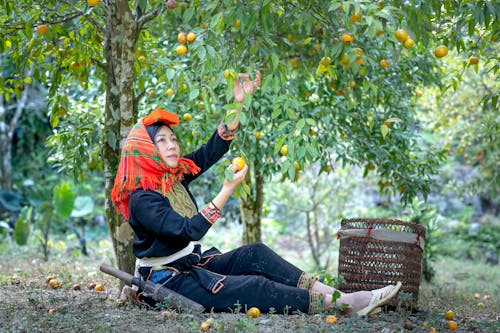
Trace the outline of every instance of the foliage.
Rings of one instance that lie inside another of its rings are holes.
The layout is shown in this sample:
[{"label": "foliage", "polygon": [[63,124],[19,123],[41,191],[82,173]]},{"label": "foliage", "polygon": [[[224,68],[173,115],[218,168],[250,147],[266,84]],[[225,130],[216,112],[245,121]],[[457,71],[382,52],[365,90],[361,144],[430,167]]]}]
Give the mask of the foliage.
[{"label": "foliage", "polygon": [[68,183],[62,183],[55,186],[53,190],[52,201],[46,201],[39,206],[38,209],[36,216],[35,214],[36,232],[37,240],[42,249],[45,261],[48,261],[49,251],[49,239],[51,231],[54,222],[61,222],[69,218],[74,206],[75,195]]},{"label": "foliage", "polygon": [[[476,194],[488,199],[497,204],[500,204],[500,176],[498,167],[500,122],[495,94],[500,88],[500,80],[488,66],[482,62],[476,65],[471,65],[466,61],[459,58],[451,60],[446,63],[446,72],[454,73],[462,79],[459,85],[454,75],[445,80],[450,89],[441,92],[430,89],[419,104],[421,108],[420,116],[425,126],[440,143],[448,149],[449,159],[449,167],[443,170],[443,184],[450,188],[456,187],[459,191],[467,195]],[[492,45],[491,49],[500,51],[498,46]]]},{"label": "foliage", "polygon": [[30,232],[30,225],[32,221],[32,207],[23,207],[15,225],[13,232],[14,239],[17,245],[27,245],[28,239]]},{"label": "foliage", "polygon": [[[8,98],[18,94],[16,87],[33,80],[44,84],[48,88],[49,116],[55,134],[50,143],[55,154],[53,160],[74,172],[75,177],[83,179],[84,163],[104,160],[108,179],[114,172],[119,144],[136,118],[161,105],[179,114],[191,113],[192,117],[179,132],[187,149],[197,146],[213,132],[214,123],[224,119],[226,110],[232,107],[228,92],[234,76],[224,74],[225,70],[250,72],[260,68],[264,74],[260,94],[245,102],[246,114],[240,119],[244,128],[233,145],[233,151],[246,156],[255,177],[251,193],[260,185],[257,176],[279,174],[295,181],[297,161],[303,168],[316,161],[328,169],[333,162],[366,167],[367,172],[373,169],[380,176],[379,191],[398,196],[407,203],[419,195],[426,197],[445,152],[442,147],[430,145],[420,139],[420,125],[415,116],[415,97],[417,87],[429,85],[442,86],[441,62],[428,51],[442,42],[458,52],[480,50],[493,72],[497,73],[497,55],[487,47],[498,34],[498,5],[488,1],[421,1],[411,2],[389,1],[376,3],[368,0],[355,1],[237,2],[232,1],[180,2],[175,9],[167,9],[163,0],[142,1],[104,0],[97,6],[88,6],[86,2],[56,1],[43,0],[33,5],[31,1],[2,2],[0,44],[0,51],[10,58],[18,71],[11,78],[0,78],[0,91]],[[95,111],[67,117],[74,96],[83,92],[105,95],[105,99],[89,98],[83,109],[90,103],[96,103]],[[175,53],[179,31],[193,31],[198,38],[188,46],[187,54]],[[406,28],[417,45],[407,49],[395,39],[393,32],[400,27]],[[90,130],[101,126],[103,110],[106,128],[101,132]],[[107,211],[111,233],[117,221]],[[289,150],[285,157],[277,154],[286,143]],[[33,68],[33,77],[23,77],[27,67]],[[353,41],[341,40],[344,33],[353,35]],[[45,34],[39,28],[42,24],[48,28]],[[112,181],[106,181],[107,192]],[[166,94],[170,87],[175,93]],[[496,104],[493,94],[490,103]]]},{"label": "foliage", "polygon": [[439,227],[438,223],[439,219],[437,209],[422,201],[415,200],[406,210],[405,215],[407,217],[402,219],[414,223],[421,224],[426,227],[424,248],[422,255],[422,274],[424,279],[429,282],[432,280],[435,274],[435,270],[432,264],[435,261],[438,254],[438,249],[439,245],[443,240],[443,234],[439,231]]}]

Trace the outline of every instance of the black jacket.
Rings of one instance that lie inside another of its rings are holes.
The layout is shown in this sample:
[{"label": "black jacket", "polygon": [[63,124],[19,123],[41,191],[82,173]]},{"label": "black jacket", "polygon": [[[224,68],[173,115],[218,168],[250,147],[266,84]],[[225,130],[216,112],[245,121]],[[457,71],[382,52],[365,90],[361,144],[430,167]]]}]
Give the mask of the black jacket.
[{"label": "black jacket", "polygon": [[[186,247],[190,241],[200,240],[212,225],[199,213],[190,218],[182,216],[173,210],[168,199],[159,193],[151,190],[137,189],[131,195],[129,204],[130,210],[130,217],[129,222],[135,233],[134,238],[133,249],[135,256],[139,258],[148,257],[159,257],[171,255]],[[228,151],[231,141],[223,140],[216,131],[208,141],[197,150],[184,156],[194,161],[202,170],[196,175],[185,175],[182,184],[186,189],[196,207],[195,198],[189,190],[189,184],[214,164]]]}]

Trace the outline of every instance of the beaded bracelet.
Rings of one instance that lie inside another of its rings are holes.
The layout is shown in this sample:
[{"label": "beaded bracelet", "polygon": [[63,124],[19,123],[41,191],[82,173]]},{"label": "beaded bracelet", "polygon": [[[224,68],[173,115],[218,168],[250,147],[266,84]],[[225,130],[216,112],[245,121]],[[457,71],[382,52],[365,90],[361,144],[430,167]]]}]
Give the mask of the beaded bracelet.
[{"label": "beaded bracelet", "polygon": [[218,133],[220,137],[224,140],[232,140],[237,130],[237,128],[230,130],[229,129],[226,124],[222,123],[218,126]]},{"label": "beaded bracelet", "polygon": [[201,213],[209,223],[214,224],[221,216],[222,215],[221,210],[214,206],[214,208],[210,208],[210,207],[208,204],[202,211],[201,209]]}]

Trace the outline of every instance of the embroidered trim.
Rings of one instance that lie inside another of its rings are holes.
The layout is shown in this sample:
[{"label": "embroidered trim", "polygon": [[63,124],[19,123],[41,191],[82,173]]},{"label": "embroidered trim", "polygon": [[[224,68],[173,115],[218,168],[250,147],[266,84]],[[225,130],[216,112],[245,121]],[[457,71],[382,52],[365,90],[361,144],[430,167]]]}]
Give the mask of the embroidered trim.
[{"label": "embroidered trim", "polygon": [[297,283],[297,288],[303,289],[310,290],[314,284],[318,279],[318,278],[309,273],[303,272],[299,278],[298,282]]},{"label": "embroidered trim", "polygon": [[313,291],[312,290],[309,294],[310,302],[308,312],[308,314],[315,314],[322,313],[324,309],[324,294],[319,292]]},{"label": "embroidered trim", "polygon": [[218,127],[217,131],[219,136],[224,140],[229,141],[233,139],[237,129],[229,130],[226,124],[222,123],[218,126]]},{"label": "embroidered trim", "polygon": [[216,208],[217,207],[211,208],[208,204],[205,208],[200,211],[200,212],[202,215],[209,223],[213,225],[221,216],[222,214],[220,209]]},{"label": "embroidered trim", "polygon": [[214,258],[215,256],[219,256],[222,254],[218,253],[216,254],[210,255],[202,257],[201,260],[204,262],[200,262],[197,266],[199,267],[203,267],[208,264],[210,260]]}]

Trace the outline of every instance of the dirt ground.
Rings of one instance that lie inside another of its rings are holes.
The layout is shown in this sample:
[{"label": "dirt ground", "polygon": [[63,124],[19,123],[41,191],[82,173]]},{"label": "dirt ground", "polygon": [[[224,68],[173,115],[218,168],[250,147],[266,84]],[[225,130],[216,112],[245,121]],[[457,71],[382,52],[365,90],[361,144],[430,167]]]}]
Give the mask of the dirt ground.
[{"label": "dirt ground", "polygon": [[[264,314],[257,318],[249,318],[243,313],[202,313],[167,311],[163,312],[148,310],[129,303],[118,305],[119,286],[116,279],[99,271],[98,267],[102,262],[102,256],[87,257],[59,256],[46,263],[38,259],[29,260],[15,259],[2,255],[0,259],[0,289],[2,293],[0,300],[0,331],[7,332],[201,332],[200,325],[209,318],[212,323],[206,331],[213,332],[378,332],[382,333],[399,332],[432,332],[433,327],[438,332],[448,332],[443,314],[450,309],[455,312],[455,320],[458,325],[456,332],[500,332],[499,316],[500,292],[500,268],[476,263],[468,263],[444,258],[435,264],[438,273],[433,284],[424,284],[420,287],[419,311],[411,313],[405,309],[396,309],[367,318],[349,317],[336,314],[337,322],[330,324],[325,322],[326,314],[312,316],[303,314],[278,315],[274,314]],[[45,282],[49,275],[54,275],[61,285],[54,289]],[[90,285],[103,284],[104,291],[89,290]],[[76,284],[80,286],[79,290],[74,290]]]}]

